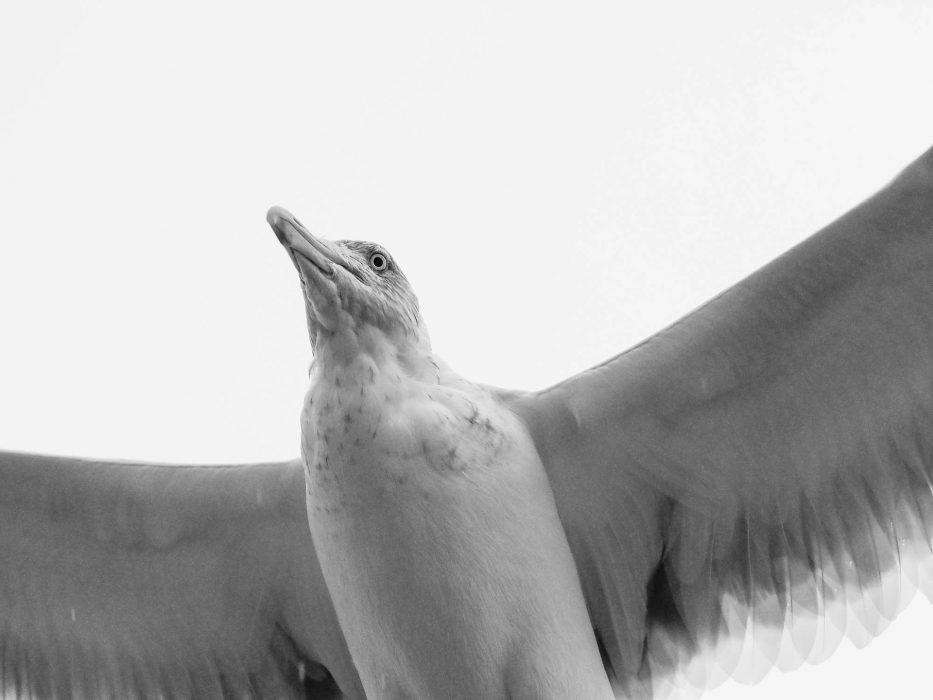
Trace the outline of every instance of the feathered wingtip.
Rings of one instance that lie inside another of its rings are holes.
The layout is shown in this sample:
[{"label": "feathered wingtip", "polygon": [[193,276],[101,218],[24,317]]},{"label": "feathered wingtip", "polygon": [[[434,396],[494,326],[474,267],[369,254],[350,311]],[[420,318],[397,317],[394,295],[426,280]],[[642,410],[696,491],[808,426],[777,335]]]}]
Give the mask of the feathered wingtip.
[{"label": "feathered wingtip", "polygon": [[[643,666],[637,678],[615,686],[619,698],[695,698],[731,679],[744,684],[755,684],[774,668],[786,671],[825,661],[846,639],[857,648],[864,647],[899,615],[919,591],[933,602],[933,554],[928,502],[921,508],[914,497],[910,503],[895,504],[896,516],[879,519],[869,514],[872,509],[853,507],[846,517],[835,519],[824,513],[823,528],[837,528],[836,535],[842,538],[843,521],[856,514],[864,520],[863,530],[848,533],[855,538],[835,550],[826,548],[826,531],[813,530],[808,542],[799,542],[809,548],[808,568],[790,551],[776,552],[765,569],[750,555],[741,574],[712,588],[702,576],[675,582],[682,614],[679,625],[655,624],[649,628]],[[802,519],[797,529],[799,535],[814,523]],[[714,590],[727,590],[717,599]]]}]

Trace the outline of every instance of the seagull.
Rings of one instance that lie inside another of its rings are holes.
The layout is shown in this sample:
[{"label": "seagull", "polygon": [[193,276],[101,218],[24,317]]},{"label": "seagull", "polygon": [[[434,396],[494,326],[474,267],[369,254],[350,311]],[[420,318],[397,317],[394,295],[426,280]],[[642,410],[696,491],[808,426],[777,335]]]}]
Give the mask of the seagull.
[{"label": "seagull", "polygon": [[846,638],[863,645],[901,611],[916,590],[933,591],[933,148],[872,197],[774,261],[658,334],[605,362],[542,391],[516,391],[476,384],[460,376],[434,353],[414,292],[389,250],[372,242],[322,240],[281,207],[266,217],[299,273],[314,364],[301,418],[301,456],[289,462],[216,466],[112,462],[0,452],[0,677],[5,695],[19,697],[490,698],[653,697],[682,686],[709,688],[729,677],[753,683],[774,667],[785,669],[823,660]]},{"label": "seagull", "polygon": [[315,361],[302,415],[302,449],[311,535],[337,615],[368,698],[591,698],[614,698],[602,663],[575,566],[543,464],[525,425],[494,393],[459,376],[434,354],[413,291],[391,254],[377,244],[347,240],[330,245],[315,237],[286,210],[274,206],[266,217],[299,271]]}]

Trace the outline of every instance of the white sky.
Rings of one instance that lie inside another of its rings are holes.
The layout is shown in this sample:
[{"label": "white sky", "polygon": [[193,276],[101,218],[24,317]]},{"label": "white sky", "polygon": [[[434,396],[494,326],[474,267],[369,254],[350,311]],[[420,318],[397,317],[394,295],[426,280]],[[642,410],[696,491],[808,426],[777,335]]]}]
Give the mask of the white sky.
[{"label": "white sky", "polygon": [[[297,455],[298,413],[310,358],[296,273],[263,220],[268,205],[281,203],[324,236],[379,240],[400,260],[420,296],[436,350],[469,378],[512,387],[542,387],[617,353],[695,307],[860,201],[933,143],[933,4],[916,2],[649,3],[456,3],[212,3],[35,2],[3,0],[0,14],[0,446],[8,449],[169,461],[244,461]],[[863,652],[841,651],[823,666],[769,678],[755,688],[725,687],[708,698],[928,697],[932,614],[924,599]]]}]

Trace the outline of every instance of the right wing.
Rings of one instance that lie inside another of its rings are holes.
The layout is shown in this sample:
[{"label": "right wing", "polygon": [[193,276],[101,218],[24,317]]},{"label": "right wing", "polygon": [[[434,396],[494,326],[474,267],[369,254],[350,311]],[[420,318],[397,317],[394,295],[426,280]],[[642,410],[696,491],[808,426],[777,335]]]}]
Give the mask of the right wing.
[{"label": "right wing", "polygon": [[3,696],[32,697],[313,698],[340,697],[334,682],[351,698],[364,697],[323,580],[307,524],[304,476],[300,462],[217,467],[118,463],[0,452],[0,665]]}]

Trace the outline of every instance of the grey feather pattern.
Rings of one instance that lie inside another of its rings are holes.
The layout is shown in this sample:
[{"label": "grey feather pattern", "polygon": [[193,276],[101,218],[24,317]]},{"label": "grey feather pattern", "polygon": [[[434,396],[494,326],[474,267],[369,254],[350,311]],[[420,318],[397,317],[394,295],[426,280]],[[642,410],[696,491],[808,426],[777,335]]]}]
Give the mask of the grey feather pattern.
[{"label": "grey feather pattern", "polygon": [[352,697],[363,697],[327,594],[307,530],[302,466],[298,462],[224,467],[189,467],[105,462],[1,452],[0,461],[0,559],[5,563],[0,575],[0,677],[5,697],[66,698],[196,697],[200,698],[335,697],[336,689],[327,668]]},{"label": "grey feather pattern", "polygon": [[[662,332],[620,356],[540,393],[501,393],[529,427],[547,469],[579,569],[594,625],[606,643],[608,660],[622,690],[638,695],[661,693],[669,680],[707,688],[730,676],[752,683],[775,665],[785,668],[826,658],[844,636],[861,645],[884,629],[918,588],[929,591],[933,455],[933,149],[876,195],[769,265]],[[618,643],[630,629],[643,630],[639,645]],[[640,609],[644,624],[630,624],[634,611]],[[607,527],[617,534],[617,543],[603,534]]]}]

